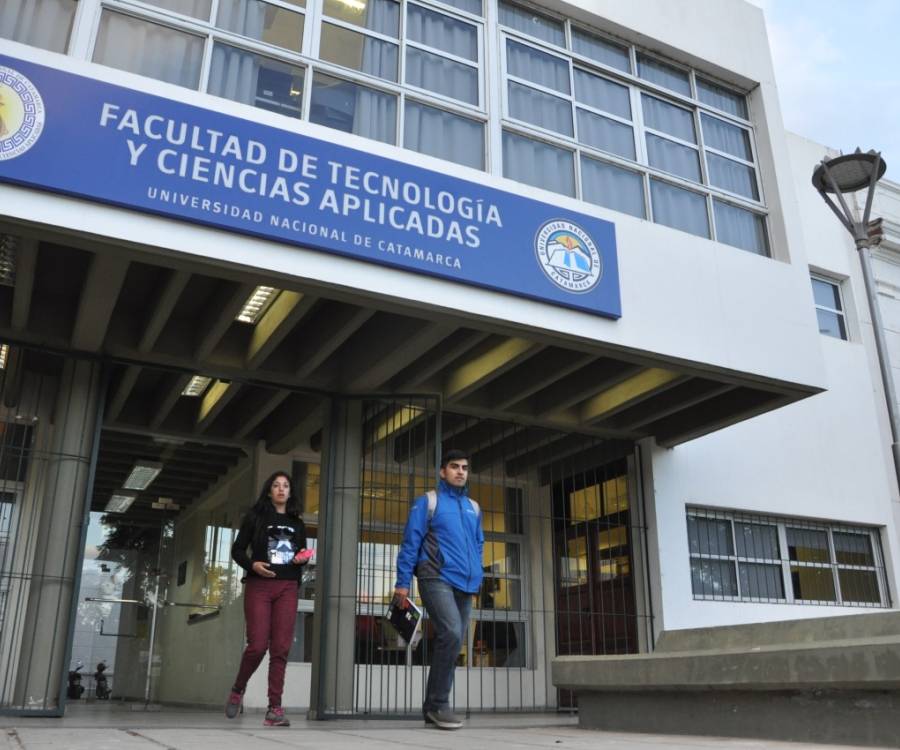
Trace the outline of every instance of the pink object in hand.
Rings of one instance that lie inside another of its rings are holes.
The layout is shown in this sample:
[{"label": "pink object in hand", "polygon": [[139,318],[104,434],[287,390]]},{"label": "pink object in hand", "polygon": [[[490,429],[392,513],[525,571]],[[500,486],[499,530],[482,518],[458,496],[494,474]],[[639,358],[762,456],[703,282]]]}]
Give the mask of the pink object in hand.
[{"label": "pink object in hand", "polygon": [[310,549],[305,549],[297,552],[293,559],[293,563],[304,563],[308,561],[314,554],[314,550]]}]

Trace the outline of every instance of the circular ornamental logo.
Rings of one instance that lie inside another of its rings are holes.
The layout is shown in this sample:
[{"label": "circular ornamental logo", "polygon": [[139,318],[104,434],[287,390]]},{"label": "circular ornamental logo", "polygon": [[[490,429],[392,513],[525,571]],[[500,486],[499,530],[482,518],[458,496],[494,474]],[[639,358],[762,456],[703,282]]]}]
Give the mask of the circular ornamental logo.
[{"label": "circular ornamental logo", "polygon": [[588,292],[596,286],[602,275],[602,262],[598,248],[589,235],[580,226],[565,220],[552,220],[545,223],[538,231],[535,238],[535,250],[537,259],[546,276],[556,285],[566,291],[579,294]]},{"label": "circular ornamental logo", "polygon": [[17,71],[8,67],[0,66],[0,161],[16,158],[30,149],[39,138],[44,126],[45,110],[43,101],[37,89],[29,79]]}]

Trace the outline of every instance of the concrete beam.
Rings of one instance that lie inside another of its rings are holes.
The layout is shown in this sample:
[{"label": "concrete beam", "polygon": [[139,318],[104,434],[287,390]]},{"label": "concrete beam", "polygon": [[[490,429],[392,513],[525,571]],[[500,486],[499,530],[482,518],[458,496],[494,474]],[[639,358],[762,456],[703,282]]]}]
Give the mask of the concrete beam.
[{"label": "concrete beam", "polygon": [[255,370],[277,347],[303,317],[307,315],[317,301],[317,297],[283,289],[277,296],[274,301],[254,326],[246,356],[246,367]]},{"label": "concrete beam", "polygon": [[418,358],[409,366],[398,374],[390,383],[390,389],[395,392],[409,391],[419,387],[450,364],[480,344],[490,336],[489,332],[469,330],[456,332],[451,340],[437,351],[429,352]]},{"label": "concrete beam", "polygon": [[157,396],[156,403],[151,416],[149,426],[152,430],[160,427],[169,415],[180,397],[184,389],[190,381],[192,376],[188,374],[176,374],[169,384],[164,384],[159,390]]},{"label": "concrete beam", "polygon": [[194,359],[199,362],[204,361],[212,352],[219,343],[235,319],[246,301],[255,288],[253,284],[239,284],[224,282],[208,306],[206,315],[199,323],[196,329],[197,335],[195,340]]},{"label": "concrete beam", "polygon": [[122,377],[117,384],[105,412],[104,421],[109,422],[113,422],[118,419],[136,383],[142,368],[137,365],[130,365],[125,370]]},{"label": "concrete beam", "polygon": [[183,271],[172,270],[157,300],[156,305],[146,322],[137,349],[142,352],[147,352],[152,349],[169,319],[173,310],[180,296],[191,277],[190,273]]},{"label": "concrete beam", "polygon": [[308,377],[342,346],[360,327],[374,315],[375,310],[344,305],[340,307],[300,345],[296,354],[297,369],[295,374],[299,379]]},{"label": "concrete beam", "polygon": [[685,381],[685,377],[676,372],[660,368],[648,368],[604,390],[588,399],[579,407],[578,414],[580,421],[588,423],[610,416]]},{"label": "concrete beam", "polygon": [[314,433],[323,428],[326,417],[328,403],[326,399],[315,397],[301,397],[295,393],[295,409],[283,405],[270,426],[270,431],[266,438],[266,449],[271,454],[283,454],[294,450],[300,446],[308,447],[309,439]]},{"label": "concrete beam", "polygon": [[221,413],[228,404],[237,394],[241,387],[237,382],[216,380],[207,388],[202,397],[196,421],[197,432],[203,433]]},{"label": "concrete beam", "polygon": [[33,238],[20,238],[16,256],[16,273],[11,320],[11,328],[15,331],[20,331],[26,328],[29,319],[38,253],[38,241]]},{"label": "concrete beam", "polygon": [[445,378],[443,390],[445,401],[450,402],[461,399],[533,356],[543,348],[542,344],[519,338],[509,338],[481,353],[457,368]]},{"label": "concrete beam", "polygon": [[129,266],[129,261],[113,255],[103,255],[95,254],[92,258],[85,282],[82,289],[72,334],[72,349],[83,351],[98,351],[102,345],[121,289]]}]

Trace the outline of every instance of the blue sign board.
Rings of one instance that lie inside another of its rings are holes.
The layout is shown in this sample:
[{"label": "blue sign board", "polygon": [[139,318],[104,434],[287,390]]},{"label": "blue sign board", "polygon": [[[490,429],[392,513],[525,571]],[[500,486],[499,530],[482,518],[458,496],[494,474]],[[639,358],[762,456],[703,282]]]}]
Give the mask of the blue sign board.
[{"label": "blue sign board", "polygon": [[340,145],[341,133],[335,130],[334,141],[322,140],[21,60],[0,56],[0,180],[11,182],[332,253],[562,305],[613,318],[621,316],[614,224],[610,222],[481,184]]}]

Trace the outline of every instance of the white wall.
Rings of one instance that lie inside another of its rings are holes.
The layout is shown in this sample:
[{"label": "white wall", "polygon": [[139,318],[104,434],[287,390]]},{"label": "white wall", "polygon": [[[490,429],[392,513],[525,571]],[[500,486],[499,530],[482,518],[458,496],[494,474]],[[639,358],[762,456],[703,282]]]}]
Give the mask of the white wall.
[{"label": "white wall", "polygon": [[[825,365],[827,392],[670,450],[656,449],[653,453],[653,516],[650,534],[658,546],[659,571],[654,594],[662,604],[659,627],[669,629],[842,614],[858,611],[851,608],[702,601],[692,599],[685,507],[691,505],[880,526],[889,582],[895,602],[900,571],[897,556],[897,494],[887,421],[859,262],[851,239],[809,183],[813,168],[827,153],[824,147],[790,135],[791,163],[800,212],[795,218],[805,238],[806,266],[799,252],[794,260],[799,273],[809,274],[809,267],[841,282],[849,329],[849,342],[818,334],[817,340]],[[892,334],[892,346],[900,359],[900,306],[894,300],[882,306]],[[879,263],[876,274],[900,283],[900,267],[893,263]],[[814,309],[809,285],[797,300]],[[779,351],[764,347],[767,356],[784,356]],[[884,200],[879,206],[894,205]]]}]

